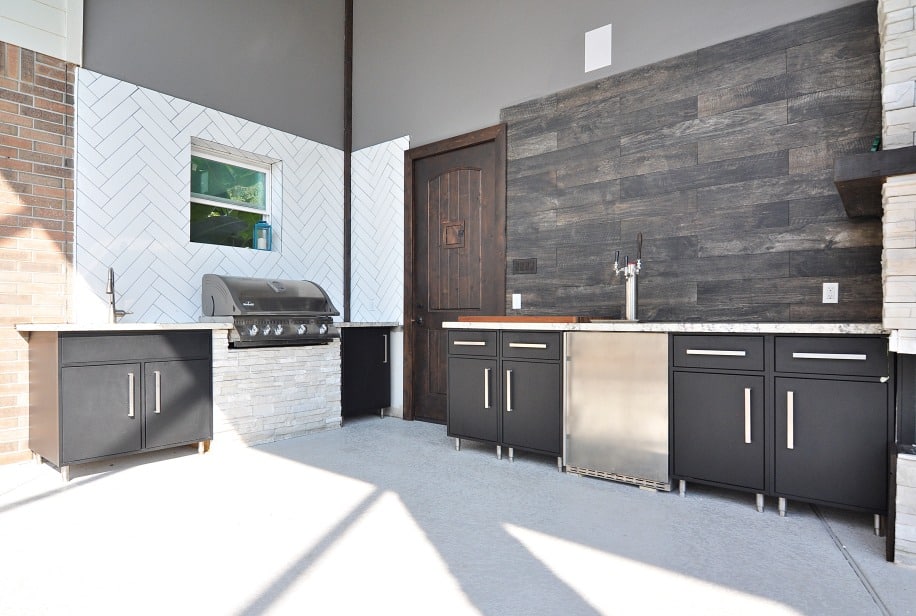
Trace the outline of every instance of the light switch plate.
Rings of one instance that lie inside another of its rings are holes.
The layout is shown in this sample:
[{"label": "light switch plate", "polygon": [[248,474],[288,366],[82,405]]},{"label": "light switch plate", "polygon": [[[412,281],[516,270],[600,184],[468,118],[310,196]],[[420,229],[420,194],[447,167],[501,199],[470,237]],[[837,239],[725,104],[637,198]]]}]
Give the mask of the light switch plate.
[{"label": "light switch plate", "polygon": [[521,309],[521,294],[517,293],[512,293],[512,309],[516,310]]},{"label": "light switch plate", "polygon": [[838,303],[838,283],[833,282],[829,283],[823,283],[822,298],[822,303]]},{"label": "light switch plate", "polygon": [[612,25],[609,24],[602,27],[589,31],[585,33],[585,72],[593,71],[611,65],[612,53]]}]

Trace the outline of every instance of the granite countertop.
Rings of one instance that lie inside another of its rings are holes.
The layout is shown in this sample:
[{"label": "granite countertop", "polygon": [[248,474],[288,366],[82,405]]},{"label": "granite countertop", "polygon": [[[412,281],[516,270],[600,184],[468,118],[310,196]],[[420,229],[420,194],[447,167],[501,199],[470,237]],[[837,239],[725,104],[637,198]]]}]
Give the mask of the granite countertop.
[{"label": "granite countertop", "polygon": [[397,322],[335,322],[334,325],[340,328],[353,328],[362,327],[366,328],[370,327],[389,328],[394,328],[401,327],[401,324]]},{"label": "granite countertop", "polygon": [[524,323],[492,321],[480,322],[444,322],[443,329],[483,329],[549,331],[643,332],[680,333],[739,333],[762,334],[881,334],[887,333],[880,323],[696,323],[674,322],[633,322],[623,320],[600,323],[548,323],[528,322]]},{"label": "granite countertop", "polygon": [[53,331],[62,332],[116,332],[149,331],[198,330],[227,330],[232,328],[233,324],[229,322],[165,323],[128,323],[123,322],[119,323],[39,323],[17,324],[16,329],[21,332]]}]

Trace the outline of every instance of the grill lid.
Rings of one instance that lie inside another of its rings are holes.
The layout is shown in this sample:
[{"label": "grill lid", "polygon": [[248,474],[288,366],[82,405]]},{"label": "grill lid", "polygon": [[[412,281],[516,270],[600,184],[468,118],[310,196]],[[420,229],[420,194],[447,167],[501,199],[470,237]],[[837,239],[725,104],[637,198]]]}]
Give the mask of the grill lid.
[{"label": "grill lid", "polygon": [[281,280],[204,274],[202,280],[202,312],[204,316],[282,315],[296,315],[335,316],[339,314],[323,289],[312,281]]}]

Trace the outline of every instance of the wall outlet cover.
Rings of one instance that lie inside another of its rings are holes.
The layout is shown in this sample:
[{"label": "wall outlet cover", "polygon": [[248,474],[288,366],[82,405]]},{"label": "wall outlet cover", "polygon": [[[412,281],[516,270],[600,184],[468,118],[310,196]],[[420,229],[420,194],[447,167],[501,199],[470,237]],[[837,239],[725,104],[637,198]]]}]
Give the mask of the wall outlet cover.
[{"label": "wall outlet cover", "polygon": [[829,283],[823,283],[822,298],[822,303],[838,303],[838,283],[833,282]]},{"label": "wall outlet cover", "polygon": [[521,309],[521,294],[517,293],[512,293],[512,309],[516,310]]}]

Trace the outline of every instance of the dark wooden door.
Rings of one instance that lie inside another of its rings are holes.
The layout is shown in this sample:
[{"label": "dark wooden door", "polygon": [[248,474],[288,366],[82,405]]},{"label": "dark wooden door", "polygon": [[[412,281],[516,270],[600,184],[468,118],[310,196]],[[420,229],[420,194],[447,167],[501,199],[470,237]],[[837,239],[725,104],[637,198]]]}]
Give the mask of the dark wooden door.
[{"label": "dark wooden door", "polygon": [[505,313],[505,130],[503,125],[407,151],[405,162],[408,190],[407,283],[405,298],[406,353],[405,358],[405,417],[445,423],[447,400],[447,342],[442,322],[456,320],[461,315],[501,315]]}]

